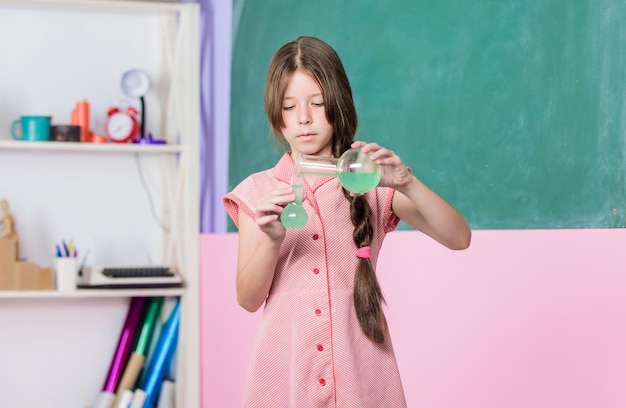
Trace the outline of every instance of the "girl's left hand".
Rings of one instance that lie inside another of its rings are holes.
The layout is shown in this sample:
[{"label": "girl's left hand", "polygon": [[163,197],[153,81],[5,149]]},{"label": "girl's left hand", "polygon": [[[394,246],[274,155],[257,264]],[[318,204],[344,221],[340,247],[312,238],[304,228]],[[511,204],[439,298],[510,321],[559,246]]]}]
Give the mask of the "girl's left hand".
[{"label": "girl's left hand", "polygon": [[363,152],[368,154],[370,159],[377,163],[381,168],[381,179],[379,185],[381,187],[389,187],[398,189],[407,184],[413,176],[397,154],[393,151],[380,146],[376,143],[367,143],[360,141],[354,141],[351,146],[353,148],[360,148]]}]

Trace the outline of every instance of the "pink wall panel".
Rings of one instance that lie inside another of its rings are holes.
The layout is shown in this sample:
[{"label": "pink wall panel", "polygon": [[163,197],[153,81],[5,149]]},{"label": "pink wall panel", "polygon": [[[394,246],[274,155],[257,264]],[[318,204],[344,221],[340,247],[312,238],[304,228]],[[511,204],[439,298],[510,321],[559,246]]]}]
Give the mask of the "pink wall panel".
[{"label": "pink wall panel", "polygon": [[[379,260],[378,273],[387,303],[386,311],[409,405],[421,408],[454,408],[463,407],[500,408],[557,407],[580,408],[598,407],[609,408],[626,407],[626,275],[623,265],[626,229],[599,230],[474,231],[471,249],[459,252],[447,250],[415,231],[400,231],[389,234]],[[239,407],[247,362],[255,335],[259,313],[249,314],[236,305],[234,285],[237,237],[235,233],[202,236],[203,294],[203,356],[203,407]]]}]

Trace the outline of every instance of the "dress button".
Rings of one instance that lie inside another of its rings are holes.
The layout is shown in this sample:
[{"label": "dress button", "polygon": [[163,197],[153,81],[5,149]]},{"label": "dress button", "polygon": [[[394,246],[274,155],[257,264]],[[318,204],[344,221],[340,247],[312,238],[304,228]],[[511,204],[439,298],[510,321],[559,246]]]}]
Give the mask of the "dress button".
[{"label": "dress button", "polygon": [[324,348],[323,345],[319,344],[317,346],[317,350],[319,351],[323,351]]},{"label": "dress button", "polygon": [[320,385],[324,386],[326,383],[324,378],[320,378],[319,381]]},{"label": "dress button", "polygon": [[318,268],[314,268],[313,271],[314,274],[319,274],[319,270]]},{"label": "dress button", "polygon": [[315,312],[316,315],[321,315],[321,311],[320,309],[316,309]]},{"label": "dress button", "polygon": [[314,239],[312,240],[317,240],[319,239],[319,235],[318,234],[314,234],[312,238]]}]

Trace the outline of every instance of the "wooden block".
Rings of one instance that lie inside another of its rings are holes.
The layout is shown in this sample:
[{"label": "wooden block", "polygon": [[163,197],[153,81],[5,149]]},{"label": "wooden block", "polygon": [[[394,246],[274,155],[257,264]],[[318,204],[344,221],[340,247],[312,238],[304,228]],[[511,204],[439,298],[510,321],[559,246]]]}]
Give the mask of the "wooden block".
[{"label": "wooden block", "polygon": [[0,240],[0,260],[4,260],[16,262],[17,258],[17,247],[18,243],[16,238],[4,238]]},{"label": "wooden block", "polygon": [[33,290],[37,286],[38,274],[39,269],[34,262],[15,262],[14,268],[15,290]]},{"label": "wooden block", "polygon": [[54,272],[52,268],[39,268],[38,271],[37,282],[36,286],[33,290],[54,290],[55,288]]},{"label": "wooden block", "polygon": [[17,261],[17,240],[14,238],[5,238],[0,240],[0,261],[14,262]]},{"label": "wooden block", "polygon": [[0,290],[13,290],[15,286],[14,277],[14,262],[7,262],[0,258]]},{"label": "wooden block", "polygon": [[0,290],[12,290],[15,288],[14,271],[14,267],[17,257],[17,240],[13,238],[13,239],[6,238],[4,239],[0,239]]},{"label": "wooden block", "polygon": [[14,290],[54,290],[55,286],[54,279],[54,272],[52,268],[39,268],[34,262],[16,262],[14,266]]}]

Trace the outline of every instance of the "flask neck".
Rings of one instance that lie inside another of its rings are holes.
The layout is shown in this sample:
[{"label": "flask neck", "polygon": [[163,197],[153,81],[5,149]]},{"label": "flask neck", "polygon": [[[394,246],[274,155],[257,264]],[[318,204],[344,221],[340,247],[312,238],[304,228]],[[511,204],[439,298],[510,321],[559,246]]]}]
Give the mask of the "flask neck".
[{"label": "flask neck", "polygon": [[321,157],[305,155],[300,152],[294,157],[294,159],[296,174],[301,175],[312,175],[332,177],[336,177],[338,170],[338,159],[330,157]]}]

